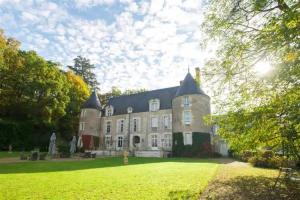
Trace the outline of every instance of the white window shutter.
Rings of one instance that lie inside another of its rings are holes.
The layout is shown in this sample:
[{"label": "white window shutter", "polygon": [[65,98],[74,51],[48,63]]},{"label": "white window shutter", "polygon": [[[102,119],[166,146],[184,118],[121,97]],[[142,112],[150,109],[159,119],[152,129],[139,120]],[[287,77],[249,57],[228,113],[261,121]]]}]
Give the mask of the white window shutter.
[{"label": "white window shutter", "polygon": [[137,121],[138,128],[137,126],[137,129],[139,133],[141,130],[141,118],[138,118]]}]

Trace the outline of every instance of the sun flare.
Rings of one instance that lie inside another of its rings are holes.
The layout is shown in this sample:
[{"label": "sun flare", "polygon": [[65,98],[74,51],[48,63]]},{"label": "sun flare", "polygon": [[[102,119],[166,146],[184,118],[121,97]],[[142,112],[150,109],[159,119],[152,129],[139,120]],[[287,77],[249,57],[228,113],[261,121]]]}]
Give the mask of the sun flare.
[{"label": "sun flare", "polygon": [[266,61],[260,61],[262,62],[258,62],[254,67],[255,72],[259,75],[264,75],[271,71],[272,67],[270,62]]}]

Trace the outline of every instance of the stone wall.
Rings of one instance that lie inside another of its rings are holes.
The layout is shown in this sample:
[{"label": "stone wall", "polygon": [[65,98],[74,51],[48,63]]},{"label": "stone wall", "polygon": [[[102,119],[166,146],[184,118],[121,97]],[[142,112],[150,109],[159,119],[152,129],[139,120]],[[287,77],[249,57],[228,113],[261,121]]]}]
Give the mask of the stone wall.
[{"label": "stone wall", "polygon": [[100,126],[100,111],[99,111],[95,109],[83,109],[81,110],[80,123],[83,123],[84,123],[84,130],[80,130],[80,124],[79,125],[79,135],[83,135],[81,134],[87,135],[98,136],[99,138]]},{"label": "stone wall", "polygon": [[[164,134],[172,134],[172,121],[171,123],[172,117],[172,109],[166,110],[161,110],[154,112],[146,112],[126,114],[107,117],[103,116],[101,120],[102,127],[100,131],[100,137],[103,138],[101,146],[101,149],[106,149],[104,143],[104,139],[106,135],[110,135],[114,141],[112,145],[111,149],[115,149],[118,136],[123,136],[125,140],[124,140],[126,144],[124,146],[127,150],[128,144],[128,132],[130,136],[129,140],[130,142],[130,150],[158,150],[162,149],[162,145],[161,140],[164,136]],[[158,134],[158,148],[153,149],[150,145],[150,140],[151,134]],[[158,117],[158,129],[152,129],[151,127],[151,117]],[[169,116],[170,122],[170,128],[163,128],[163,116]],[[124,120],[124,131],[121,133],[118,129],[117,121],[122,119]],[[133,136],[139,136],[140,140],[140,144],[133,146]],[[111,123],[111,134],[106,134],[106,125],[109,120]],[[134,131],[133,126],[133,121],[135,118],[138,119],[138,126],[136,131]],[[171,151],[171,147],[166,149]]]},{"label": "stone wall", "polygon": [[[188,108],[184,108],[183,104],[183,100],[184,96],[180,96],[175,98],[172,102],[173,114],[173,132],[199,132],[208,133],[211,131],[211,127],[205,124],[203,117],[207,116],[207,115],[211,114],[210,105],[210,99],[209,97],[205,95],[194,94],[192,95],[186,95],[190,97],[191,106]],[[190,125],[185,125],[183,121],[183,111],[185,110],[190,110],[192,114],[192,120]]]}]

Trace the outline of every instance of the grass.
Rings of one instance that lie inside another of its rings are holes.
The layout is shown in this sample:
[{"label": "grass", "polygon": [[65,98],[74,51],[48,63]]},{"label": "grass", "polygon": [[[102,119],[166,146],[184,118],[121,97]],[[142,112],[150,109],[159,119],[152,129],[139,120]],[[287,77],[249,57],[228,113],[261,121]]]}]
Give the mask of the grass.
[{"label": "grass", "polygon": [[232,199],[238,200],[251,199],[278,200],[284,199],[289,200],[299,199],[300,193],[300,185],[294,182],[287,182],[281,179],[279,184],[275,187],[274,186],[275,182],[278,175],[278,170],[257,168],[241,163],[236,165],[233,164],[223,165],[218,168],[215,178],[211,182],[202,195],[200,199],[206,199],[204,200],[213,199],[223,200]]},{"label": "grass", "polygon": [[124,166],[122,163],[122,158],[100,158],[95,160],[73,161],[64,162],[46,161],[29,162],[10,164],[0,164],[0,199],[89,199],[177,199],[196,199],[205,188],[213,177],[219,165],[215,162],[211,160],[180,158],[165,159],[159,158],[129,158],[130,165]]}]

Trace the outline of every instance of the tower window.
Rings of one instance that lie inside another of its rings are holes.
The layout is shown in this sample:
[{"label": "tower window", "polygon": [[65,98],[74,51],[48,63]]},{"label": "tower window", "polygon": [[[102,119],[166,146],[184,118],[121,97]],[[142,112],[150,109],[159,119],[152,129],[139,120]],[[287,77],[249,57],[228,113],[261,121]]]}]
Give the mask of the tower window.
[{"label": "tower window", "polygon": [[184,107],[190,107],[190,100],[189,96],[184,96],[183,99],[183,103]]},{"label": "tower window", "polygon": [[80,122],[80,131],[84,131],[85,127],[85,122]]},{"label": "tower window", "polygon": [[192,116],[191,115],[191,111],[183,111],[183,114],[184,124],[191,124]]}]

